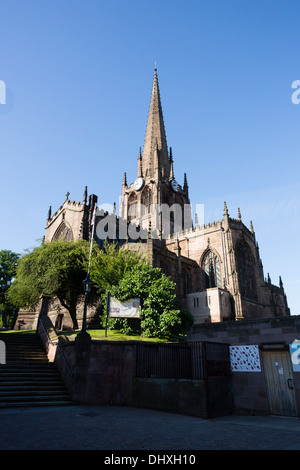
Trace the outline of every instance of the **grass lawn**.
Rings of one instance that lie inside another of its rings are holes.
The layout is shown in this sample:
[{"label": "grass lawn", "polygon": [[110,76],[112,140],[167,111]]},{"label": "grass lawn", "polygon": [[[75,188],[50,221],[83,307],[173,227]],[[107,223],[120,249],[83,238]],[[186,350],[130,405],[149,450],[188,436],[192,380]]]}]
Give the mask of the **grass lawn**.
[{"label": "grass lawn", "polygon": [[[158,338],[146,338],[136,335],[127,335],[120,332],[116,330],[107,330],[107,337],[105,337],[105,329],[87,330],[87,331],[90,335],[92,339],[102,340],[123,341],[136,341],[159,342],[164,342],[168,341]],[[62,331],[57,334],[63,334],[66,336],[76,336],[79,331]]]},{"label": "grass lawn", "polygon": [[[159,342],[164,342],[169,341],[164,339],[156,338],[147,338],[136,335],[126,335],[116,330],[107,330],[107,337],[105,337],[105,329],[100,329],[90,330],[88,329],[87,331],[90,335],[92,339],[99,340],[124,341],[136,341]],[[24,334],[29,333],[35,333],[36,330],[1,330],[0,332],[8,334],[20,333]],[[78,334],[80,330],[76,331],[72,331],[68,330],[69,331],[58,331],[58,334],[62,334],[70,338],[74,337]]]},{"label": "grass lawn", "polygon": [[35,330],[0,330],[0,333],[7,333],[5,334],[12,333],[10,334],[17,333],[25,333],[23,334],[30,333],[34,333],[37,331]]}]

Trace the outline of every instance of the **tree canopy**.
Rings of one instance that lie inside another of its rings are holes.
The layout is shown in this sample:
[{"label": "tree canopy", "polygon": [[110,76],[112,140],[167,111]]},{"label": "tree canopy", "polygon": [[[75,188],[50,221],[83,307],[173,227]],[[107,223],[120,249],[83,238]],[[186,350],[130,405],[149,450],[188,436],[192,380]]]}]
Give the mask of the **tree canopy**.
[{"label": "tree canopy", "polygon": [[4,327],[10,327],[10,324],[13,322],[17,312],[16,306],[7,299],[7,292],[12,283],[14,278],[16,274],[17,265],[19,258],[19,254],[16,253],[9,250],[1,250],[0,253],[0,312],[1,322]]},{"label": "tree canopy", "polygon": [[[132,297],[141,297],[143,302],[142,309],[142,320],[110,320],[110,327],[131,331],[137,327],[142,330],[144,336],[151,337],[155,336],[162,337],[175,336],[185,332],[192,325],[192,318],[189,313],[181,311],[175,304],[175,295],[176,287],[169,277],[165,276],[159,268],[153,268],[144,258],[137,246],[137,250],[132,250],[126,246],[120,247],[113,243],[106,242],[101,250],[95,242],[93,247],[90,268],[90,276],[93,283],[92,290],[89,295],[89,303],[98,302],[104,302],[108,291],[120,300],[126,300]],[[37,305],[42,295],[49,295],[58,299],[63,307],[67,309],[72,320],[74,329],[78,329],[77,308],[82,301],[84,295],[82,282],[87,274],[90,245],[87,241],[68,241],[61,239],[57,241],[45,243],[26,254],[19,261],[16,273],[16,278],[8,290],[7,297],[11,303],[21,308]]]},{"label": "tree canopy", "polygon": [[[118,285],[111,288],[111,295],[120,300],[125,300],[136,297],[140,297],[142,301],[141,320],[131,319],[110,319],[111,327],[120,329],[127,333],[138,331],[139,327],[145,337],[161,337],[165,338],[177,337],[185,333],[191,326],[193,322],[193,316],[188,312],[182,311],[176,304],[176,287],[173,281],[158,268],[154,268],[146,262],[135,266],[123,276]],[[140,325],[137,324],[140,320]]]},{"label": "tree canopy", "polygon": [[76,242],[69,242],[62,239],[49,243],[45,243],[40,246],[35,248],[29,253],[23,256],[20,260],[17,270],[16,279],[8,291],[8,298],[15,304],[20,307],[27,307],[36,305],[39,301],[41,295],[50,295],[58,298],[62,306],[66,308],[69,312],[73,323],[74,329],[78,327],[76,315],[76,309],[79,299],[83,292],[82,280],[86,277],[87,267],[88,246],[87,242],[82,241]]},{"label": "tree canopy", "polygon": [[[43,244],[21,258],[17,270],[16,279],[8,291],[8,299],[20,308],[35,306],[42,295],[49,295],[57,298],[63,307],[67,309],[72,320],[74,329],[78,329],[77,312],[77,307],[83,296],[83,287],[82,282],[87,274],[90,244],[86,241],[82,240],[72,242],[62,239]],[[106,243],[102,250],[94,243],[92,254],[92,261],[90,269],[90,275],[93,282],[93,287],[89,297],[89,304],[105,294],[110,286],[116,283],[130,267],[142,258],[139,254],[124,248],[119,250],[116,245]]]}]

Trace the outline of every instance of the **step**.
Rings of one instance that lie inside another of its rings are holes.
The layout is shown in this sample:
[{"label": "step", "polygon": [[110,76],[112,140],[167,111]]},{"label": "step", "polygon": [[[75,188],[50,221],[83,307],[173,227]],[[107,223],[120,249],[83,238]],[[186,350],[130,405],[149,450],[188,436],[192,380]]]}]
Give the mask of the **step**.
[{"label": "step", "polygon": [[40,407],[47,406],[71,406],[72,404],[71,400],[61,400],[57,401],[53,400],[54,401],[38,401],[40,402],[35,401],[29,402],[31,401],[25,402],[10,402],[9,404],[5,403],[0,403],[0,408],[8,408],[33,407],[42,406]]},{"label": "step", "polygon": [[6,387],[15,387],[19,389],[22,387],[34,387],[41,386],[46,387],[62,385],[65,390],[65,386],[64,384],[58,376],[53,376],[48,378],[42,377],[44,378],[36,377],[36,378],[32,380],[25,378],[22,379],[24,380],[18,380],[14,378],[9,379],[11,380],[4,381],[0,381],[0,390],[4,389]]},{"label": "step", "polygon": [[38,334],[24,334],[20,333],[6,334],[0,334],[0,340],[4,341],[6,348],[6,364],[0,365],[0,408],[4,408],[31,406],[40,406],[71,405],[72,403],[63,382],[56,364],[49,361]]},{"label": "step", "polygon": [[39,361],[31,361],[29,362],[20,363],[18,362],[9,364],[2,367],[0,367],[0,376],[10,372],[18,371],[41,370],[49,371],[54,370],[58,370],[56,366],[57,365],[52,365],[52,363],[47,363]]},{"label": "step", "polygon": [[41,369],[43,370],[33,369],[30,369],[26,370],[12,370],[8,371],[6,374],[0,374],[0,381],[2,382],[13,377],[17,379],[24,377],[26,378],[28,375],[28,379],[29,378],[33,376],[42,378],[44,377],[55,376],[60,378],[61,381],[61,379],[60,372],[55,369],[47,370]]},{"label": "step", "polygon": [[5,384],[0,386],[0,393],[3,394],[8,392],[21,391],[31,391],[48,390],[52,390],[52,391],[56,390],[61,391],[61,390],[65,391],[65,389],[64,385],[58,382],[53,382],[52,384],[48,384],[38,383],[39,384],[26,383],[18,384],[14,383],[13,385],[8,383]]},{"label": "step", "polygon": [[21,395],[11,396],[1,397],[0,403],[2,404],[7,403],[7,404],[15,402],[29,402],[27,401],[36,402],[40,402],[41,400],[46,401],[54,401],[52,400],[58,401],[65,400],[65,402],[68,398],[68,394],[56,394],[50,395],[52,394],[43,393],[45,394],[37,394],[25,396],[26,395]]},{"label": "step", "polygon": [[42,357],[47,358],[47,353],[46,355],[45,351],[38,351],[32,348],[27,351],[24,351],[26,350],[20,351],[14,350],[10,351],[6,349],[6,358],[17,356],[21,358],[24,356],[28,356],[32,357],[36,356],[37,357]]},{"label": "step", "polygon": [[7,334],[3,334],[5,335],[0,335],[0,340],[4,342],[7,345],[20,345],[24,346],[29,345],[36,345],[40,347],[42,343],[39,337],[26,337],[23,335],[18,336]]},{"label": "step", "polygon": [[0,375],[12,371],[16,371],[31,370],[29,369],[36,370],[57,370],[57,366],[52,363],[44,363],[40,361],[32,361],[24,362],[26,361],[22,362],[18,362],[7,364],[6,365],[2,367],[0,365]]},{"label": "step", "polygon": [[6,356],[6,364],[3,365],[8,365],[13,362],[29,362],[34,361],[39,362],[43,362],[47,363],[49,361],[43,356],[39,356],[35,354],[34,355],[32,354],[33,355],[16,356],[18,355],[10,356]]},{"label": "step", "polygon": [[22,397],[22,399],[26,398],[28,396],[33,396],[38,398],[41,396],[67,396],[67,394],[63,388],[63,390],[59,389],[58,390],[54,389],[42,388],[44,389],[36,389],[34,388],[33,390],[23,389],[12,390],[6,391],[2,391],[0,388],[0,401],[7,400],[16,397]]}]

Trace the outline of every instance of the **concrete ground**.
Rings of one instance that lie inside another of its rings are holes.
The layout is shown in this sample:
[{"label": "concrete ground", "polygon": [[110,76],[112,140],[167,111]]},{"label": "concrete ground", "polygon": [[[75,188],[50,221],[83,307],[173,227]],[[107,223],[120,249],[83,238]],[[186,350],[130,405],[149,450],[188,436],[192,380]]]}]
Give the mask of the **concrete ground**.
[{"label": "concrete ground", "polygon": [[272,416],[262,417],[256,416],[246,417],[230,416],[210,420],[160,411],[128,407],[106,406],[62,406],[58,407],[45,407],[0,409],[0,450],[90,450],[119,451],[142,450],[146,451],[241,450],[300,450],[300,422],[299,418],[276,417]]}]

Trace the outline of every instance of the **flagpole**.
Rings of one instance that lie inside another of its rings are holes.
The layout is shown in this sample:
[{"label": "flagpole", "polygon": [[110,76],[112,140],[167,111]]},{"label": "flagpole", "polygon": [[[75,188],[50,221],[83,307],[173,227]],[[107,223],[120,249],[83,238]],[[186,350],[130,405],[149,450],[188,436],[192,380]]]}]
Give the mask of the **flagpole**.
[{"label": "flagpole", "polygon": [[89,260],[88,265],[88,269],[87,274],[89,275],[91,259],[92,250],[94,235],[95,222],[96,214],[96,207],[95,205],[92,221],[92,232],[90,245]]},{"label": "flagpole", "polygon": [[105,333],[105,337],[107,337],[107,331],[108,319],[110,307],[110,294],[108,290],[107,292],[107,299],[106,312],[106,316]]}]

